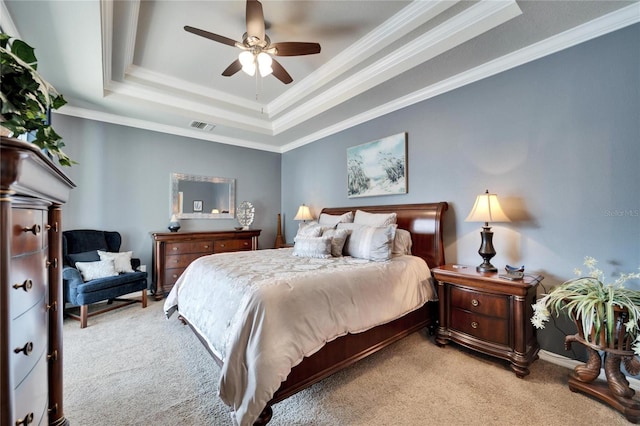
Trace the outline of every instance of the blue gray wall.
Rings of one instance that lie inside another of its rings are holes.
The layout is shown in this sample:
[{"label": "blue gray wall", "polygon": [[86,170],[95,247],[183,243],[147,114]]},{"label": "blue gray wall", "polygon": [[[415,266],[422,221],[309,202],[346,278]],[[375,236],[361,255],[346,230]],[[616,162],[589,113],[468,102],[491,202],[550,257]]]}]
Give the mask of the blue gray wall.
[{"label": "blue gray wall", "polygon": [[[151,272],[152,232],[168,232],[167,227],[171,214],[170,179],[171,173],[183,173],[236,179],[236,205],[245,200],[254,203],[256,213],[252,229],[263,229],[259,242],[260,247],[272,247],[275,240],[277,215],[280,211],[280,154],[254,150],[77,118],[56,114],[53,119],[54,126],[65,142],[65,152],[79,164],[64,170],[77,186],[71,193],[69,202],[63,208],[63,229],[93,229],[118,230],[123,236],[123,249],[133,250]],[[228,230],[238,225],[237,219],[181,219],[181,231]]]},{"label": "blue gray wall", "polygon": [[[595,256],[606,273],[633,272],[640,267],[640,99],[640,24],[622,30],[412,106],[284,154],[282,160],[282,198],[287,242],[292,241],[297,225],[292,219],[299,204],[306,203],[316,215],[323,206],[345,206],[446,201],[450,203],[445,238],[447,262],[479,265],[480,224],[464,222],[477,196],[487,189],[496,193],[511,222],[493,224],[494,244],[498,253],[493,263],[501,269],[505,264],[526,265],[527,271],[543,274],[546,289],[573,276],[573,269],[582,265],[584,256]],[[346,187],[346,151],[349,147],[401,132],[408,132],[408,194],[349,199]],[[538,335],[542,347],[564,355],[562,332],[549,326]]]},{"label": "blue gray wall", "polygon": [[[287,242],[292,242],[297,224],[293,219],[299,205],[306,202],[316,215],[322,207],[449,201],[450,207],[446,221],[445,241],[447,261],[474,265],[479,263],[480,224],[464,222],[477,195],[487,190],[497,193],[511,223],[494,223],[495,265],[524,264],[529,272],[543,273],[546,288],[572,277],[574,267],[581,266],[584,256],[595,256],[607,273],[630,272],[640,267],[640,64],[640,25],[636,25],[440,96],[281,155],[65,116],[56,114],[53,123],[66,142],[65,151],[80,164],[64,171],[78,184],[64,210],[64,229],[91,228],[120,230],[124,236],[123,248],[135,251],[146,265],[151,265],[151,231],[165,231],[170,215],[170,174],[174,172],[236,178],[236,201],[249,200],[257,207],[254,227],[263,229],[260,247],[273,247],[277,214],[282,211]],[[346,148],[401,132],[408,132],[408,194],[349,199],[346,190]],[[564,355],[563,337],[572,327],[561,323],[558,329],[549,326],[538,335],[543,348]],[[226,230],[237,224],[234,219],[220,220],[182,220],[182,230]]]}]

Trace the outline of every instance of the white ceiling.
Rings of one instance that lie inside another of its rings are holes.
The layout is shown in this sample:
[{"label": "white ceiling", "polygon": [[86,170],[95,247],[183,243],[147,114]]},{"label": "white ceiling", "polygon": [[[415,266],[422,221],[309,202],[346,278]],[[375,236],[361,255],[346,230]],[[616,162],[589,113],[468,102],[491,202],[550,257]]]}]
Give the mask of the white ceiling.
[{"label": "white ceiling", "polygon": [[[640,4],[636,1],[530,1],[496,0],[464,1],[308,0],[304,1],[262,0],[268,35],[273,42],[292,41],[320,42],[323,50],[318,55],[277,58],[295,80],[287,86],[272,76],[257,79],[240,72],[229,78],[220,74],[236,58],[240,50],[185,32],[185,24],[240,41],[245,30],[245,1],[134,0],[122,1],[4,1],[0,21],[4,31],[23,39],[36,48],[40,71],[69,101],[59,113],[201,139],[276,152],[284,152],[393,111],[640,21]],[[192,120],[215,125],[212,130],[200,130],[189,127]]]}]

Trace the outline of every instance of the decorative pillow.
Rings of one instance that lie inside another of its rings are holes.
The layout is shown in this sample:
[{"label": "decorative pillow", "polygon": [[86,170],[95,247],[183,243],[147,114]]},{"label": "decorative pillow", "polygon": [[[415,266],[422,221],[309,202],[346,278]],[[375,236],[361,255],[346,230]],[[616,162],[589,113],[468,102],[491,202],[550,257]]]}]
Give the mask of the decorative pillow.
[{"label": "decorative pillow", "polygon": [[411,255],[412,242],[411,235],[409,231],[402,229],[397,229],[395,235],[393,247],[392,254],[397,255]]},{"label": "decorative pillow", "polygon": [[331,237],[326,237],[296,237],[293,253],[293,255],[300,257],[321,258],[331,258]]},{"label": "decorative pillow", "polygon": [[321,213],[318,222],[322,225],[326,225],[335,226],[339,223],[349,223],[353,222],[353,212],[350,211],[341,215],[332,215],[325,213]]},{"label": "decorative pillow", "polygon": [[360,210],[356,210],[355,217],[353,221],[354,223],[364,225],[377,227],[390,225],[392,224],[396,224],[397,215],[395,212],[391,213],[371,213]]},{"label": "decorative pillow", "polygon": [[[75,265],[76,262],[90,262],[99,261],[100,259],[99,255],[97,250],[88,251],[79,253],[67,254],[67,263],[70,265]],[[102,249],[105,250],[107,249]]]},{"label": "decorative pillow", "polygon": [[394,224],[382,227],[375,227],[365,226],[355,227],[350,235],[346,244],[346,250],[348,254],[353,257],[366,259],[376,261],[386,261],[390,259],[392,255],[393,242],[397,225]]},{"label": "decorative pillow", "polygon": [[322,237],[331,237],[331,256],[338,257],[342,256],[344,246],[348,237],[352,230],[346,229],[328,229],[323,232]]},{"label": "decorative pillow", "polygon": [[116,253],[115,252],[97,251],[101,261],[102,260],[113,260],[116,272],[121,273],[130,272],[134,272],[131,265],[132,251]]},{"label": "decorative pillow", "polygon": [[117,276],[119,274],[115,269],[113,259],[104,260],[93,262],[78,262],[74,265],[80,272],[84,281],[86,281],[113,276]]},{"label": "decorative pillow", "polygon": [[298,238],[315,237],[321,237],[323,230],[328,227],[324,227],[317,222],[313,221],[308,223],[300,223],[296,237],[294,239],[296,242]]}]

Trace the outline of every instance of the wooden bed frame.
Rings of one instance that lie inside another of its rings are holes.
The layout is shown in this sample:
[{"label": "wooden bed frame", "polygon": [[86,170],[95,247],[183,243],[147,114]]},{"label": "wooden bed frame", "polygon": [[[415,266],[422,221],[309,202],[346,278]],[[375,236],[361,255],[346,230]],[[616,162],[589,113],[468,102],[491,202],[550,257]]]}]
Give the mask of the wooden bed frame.
[{"label": "wooden bed frame", "polygon": [[[396,320],[357,334],[347,334],[328,343],[319,351],[305,359],[293,369],[269,402],[254,425],[266,425],[272,417],[272,405],[279,402],[325,378],[386,347],[404,337],[425,327],[433,331],[437,325],[438,311],[438,302],[429,302],[422,307]],[[397,227],[410,231],[412,238],[412,254],[423,258],[431,268],[445,264],[443,237],[443,214],[449,208],[446,202],[435,203],[337,208],[324,208],[321,212],[336,215],[352,211],[361,210],[373,213],[397,212]],[[222,361],[211,351],[202,336],[183,318],[179,317],[183,322],[187,323],[209,351],[218,364],[222,366]]]}]

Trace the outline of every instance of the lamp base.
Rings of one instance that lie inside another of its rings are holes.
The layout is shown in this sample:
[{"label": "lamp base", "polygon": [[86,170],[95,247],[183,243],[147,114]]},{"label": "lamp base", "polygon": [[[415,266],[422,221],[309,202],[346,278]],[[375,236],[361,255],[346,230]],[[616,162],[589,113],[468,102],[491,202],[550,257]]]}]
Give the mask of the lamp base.
[{"label": "lamp base", "polygon": [[497,268],[491,264],[491,263],[486,260],[484,262],[476,267],[476,271],[479,272],[497,272]]}]

